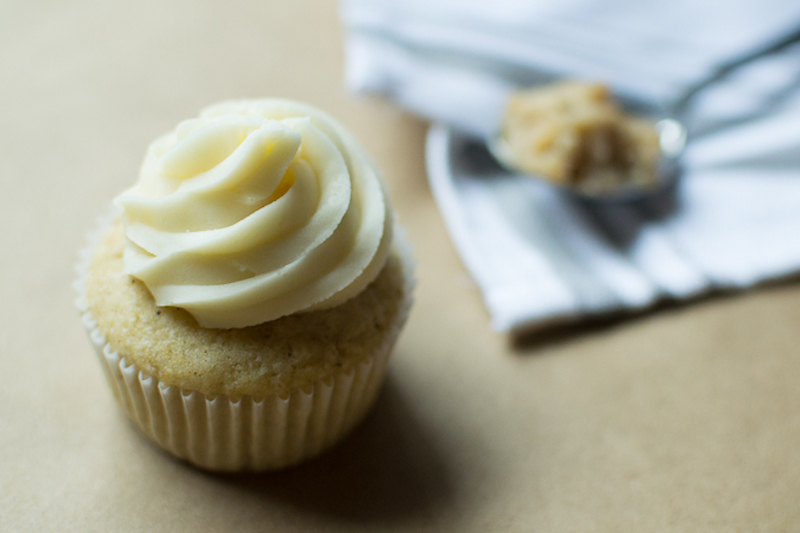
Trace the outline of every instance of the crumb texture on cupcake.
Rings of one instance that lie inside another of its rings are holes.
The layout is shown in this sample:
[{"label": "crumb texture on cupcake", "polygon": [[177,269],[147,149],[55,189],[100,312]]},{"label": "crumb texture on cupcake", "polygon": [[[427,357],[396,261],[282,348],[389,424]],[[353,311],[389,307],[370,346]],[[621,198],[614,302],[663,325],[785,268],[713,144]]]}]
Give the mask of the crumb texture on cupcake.
[{"label": "crumb texture on cupcake", "polygon": [[392,253],[375,280],[360,294],[335,308],[296,314],[251,327],[231,329],[201,328],[189,313],[179,308],[158,306],[143,283],[123,272],[124,237],[122,225],[118,220],[106,233],[98,246],[89,270],[86,289],[87,304],[98,327],[114,350],[166,384],[200,392],[209,397],[223,395],[233,398],[247,395],[256,398],[274,394],[285,396],[293,389],[307,387],[336,373],[345,372],[387,346],[387,338],[396,335],[404,308],[409,280],[404,277],[403,259]]}]

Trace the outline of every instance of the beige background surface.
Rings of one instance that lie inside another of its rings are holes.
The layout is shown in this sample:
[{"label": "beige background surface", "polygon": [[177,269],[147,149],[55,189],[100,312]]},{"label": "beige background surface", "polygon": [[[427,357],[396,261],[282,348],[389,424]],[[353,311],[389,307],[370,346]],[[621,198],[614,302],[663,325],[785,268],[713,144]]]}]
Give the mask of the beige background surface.
[{"label": "beige background surface", "polygon": [[[628,320],[546,333],[517,348],[491,330],[479,296],[452,247],[426,184],[423,160],[424,124],[383,102],[349,96],[342,86],[342,35],[335,4],[321,1],[221,2],[179,0],[131,2],[11,0],[0,5],[0,213],[3,259],[0,263],[0,531],[786,531],[800,531],[800,331],[800,285],[787,283],[669,308]],[[367,422],[334,451],[304,466],[274,475],[210,475],[171,460],[138,434],[113,402],[73,307],[72,268],[84,235],[115,194],[133,182],[147,142],[209,103],[237,96],[284,96],[308,101],[336,115],[360,137],[384,169],[397,208],[414,241],[419,262],[417,304],[395,354],[386,387]]]}]

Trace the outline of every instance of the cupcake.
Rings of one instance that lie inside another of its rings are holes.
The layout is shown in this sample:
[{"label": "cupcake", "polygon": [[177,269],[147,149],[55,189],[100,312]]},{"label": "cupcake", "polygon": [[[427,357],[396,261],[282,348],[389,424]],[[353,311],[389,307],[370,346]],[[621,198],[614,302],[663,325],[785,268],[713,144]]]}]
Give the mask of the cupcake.
[{"label": "cupcake", "polygon": [[150,145],[137,184],[114,199],[115,209],[90,243],[79,269],[79,309],[114,395],[137,426],[165,450],[199,467],[225,471],[278,469],[314,456],[340,440],[364,417],[380,389],[390,352],[409,311],[413,281],[409,248],[397,227],[380,173],[355,138],[333,118],[310,106],[288,100],[241,100],[215,104]]}]

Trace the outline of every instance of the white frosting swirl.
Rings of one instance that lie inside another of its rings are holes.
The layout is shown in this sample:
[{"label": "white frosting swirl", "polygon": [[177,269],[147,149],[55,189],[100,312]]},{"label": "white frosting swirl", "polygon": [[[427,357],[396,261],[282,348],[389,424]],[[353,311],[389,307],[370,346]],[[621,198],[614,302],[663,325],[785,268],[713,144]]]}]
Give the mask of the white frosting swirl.
[{"label": "white frosting swirl", "polygon": [[293,313],[336,306],[362,291],[377,275],[384,264],[391,244],[392,214],[379,171],[355,138],[330,116],[310,106],[287,100],[227,101],[204,110],[199,118],[180,123],[175,131],[155,141],[148,149],[138,184],[115,199],[123,207],[127,243],[124,260],[126,272],[144,282],[159,305],[186,308],[203,327],[232,328],[255,325]]}]

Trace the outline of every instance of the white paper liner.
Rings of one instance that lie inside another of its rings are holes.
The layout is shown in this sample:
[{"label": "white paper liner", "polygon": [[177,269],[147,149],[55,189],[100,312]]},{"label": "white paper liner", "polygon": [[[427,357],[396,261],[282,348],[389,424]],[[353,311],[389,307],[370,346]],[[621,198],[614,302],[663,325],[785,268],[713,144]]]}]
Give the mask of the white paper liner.
[{"label": "white paper liner", "polygon": [[313,383],[309,390],[293,389],[286,399],[276,394],[258,399],[247,396],[234,400],[222,395],[210,399],[201,393],[162,383],[113,350],[94,320],[86,302],[86,280],[94,249],[116,213],[112,213],[99,219],[98,229],[88,235],[88,245],[82,250],[75,287],[78,294],[77,305],[108,382],[115,396],[130,417],[145,434],[170,453],[199,467],[224,471],[277,469],[289,466],[319,454],[346,435],[366,414],[379,392],[391,351],[410,310],[415,282],[411,249],[402,228],[396,227],[393,247],[402,260],[404,277],[404,294],[394,323],[375,355],[354,367]]}]

